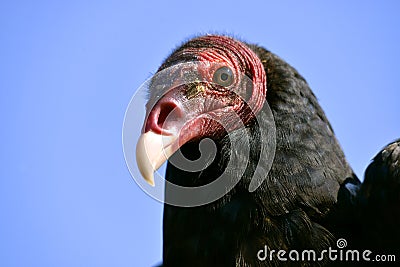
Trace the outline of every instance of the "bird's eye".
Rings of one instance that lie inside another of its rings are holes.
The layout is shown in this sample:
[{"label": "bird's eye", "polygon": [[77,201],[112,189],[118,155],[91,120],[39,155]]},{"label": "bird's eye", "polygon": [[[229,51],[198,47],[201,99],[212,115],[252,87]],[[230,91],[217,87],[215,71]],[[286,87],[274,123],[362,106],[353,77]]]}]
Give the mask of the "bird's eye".
[{"label": "bird's eye", "polygon": [[232,84],[234,80],[234,76],[232,70],[229,68],[225,66],[216,70],[213,76],[213,82],[222,86],[226,87]]}]

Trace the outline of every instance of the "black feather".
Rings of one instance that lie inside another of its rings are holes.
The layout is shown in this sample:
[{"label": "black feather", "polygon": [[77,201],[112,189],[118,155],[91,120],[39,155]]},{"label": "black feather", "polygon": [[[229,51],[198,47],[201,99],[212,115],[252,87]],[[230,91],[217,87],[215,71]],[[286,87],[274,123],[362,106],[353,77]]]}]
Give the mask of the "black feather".
[{"label": "black feather", "polygon": [[[217,178],[225,169],[230,156],[231,146],[235,142],[234,152],[238,160],[246,163],[245,155],[240,154],[244,134],[250,136],[250,160],[242,177],[235,177],[236,173],[232,171],[232,179],[240,178],[240,182],[232,190],[219,200],[203,206],[187,208],[164,205],[163,266],[279,266],[283,263],[276,260],[270,261],[259,261],[256,253],[266,245],[272,249],[296,250],[311,249],[321,251],[330,246],[335,247],[336,238],[345,237],[354,246],[372,248],[392,248],[400,247],[400,216],[400,152],[399,141],[392,144],[379,153],[367,170],[364,184],[360,187],[360,182],[351,169],[335,136],[333,130],[317,100],[304,78],[293,68],[277,56],[261,47],[254,45],[248,45],[258,56],[264,65],[267,78],[267,101],[273,113],[276,127],[276,149],[274,161],[264,183],[255,191],[251,193],[247,190],[257,164],[265,164],[260,156],[260,144],[268,142],[261,142],[259,123],[270,123],[266,121],[252,122],[244,128],[236,130],[231,135],[215,139],[217,147],[217,155],[211,166],[200,172],[187,172],[178,168],[171,164],[167,166],[166,179],[175,184],[186,186],[197,186],[206,184]],[[199,140],[185,144],[180,150],[189,159],[199,158]],[[301,266],[322,265],[329,262],[301,262]],[[177,62],[167,60],[162,65],[163,69]],[[169,187],[166,185],[165,198],[170,198]],[[202,45],[190,42],[193,47]],[[194,59],[182,57],[181,61]],[[264,108],[259,117],[263,118]],[[291,262],[284,262],[285,267]]]}]

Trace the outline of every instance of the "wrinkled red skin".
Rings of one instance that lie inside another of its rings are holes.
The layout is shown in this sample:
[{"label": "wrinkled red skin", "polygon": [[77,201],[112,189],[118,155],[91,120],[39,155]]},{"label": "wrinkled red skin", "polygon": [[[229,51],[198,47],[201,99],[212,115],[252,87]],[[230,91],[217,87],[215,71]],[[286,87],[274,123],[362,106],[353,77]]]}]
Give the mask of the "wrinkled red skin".
[{"label": "wrinkled red skin", "polygon": [[[173,61],[174,57],[179,58],[184,55],[202,63],[197,71],[204,83],[203,91],[189,100],[186,95],[188,87],[184,85],[169,88],[149,112],[144,127],[144,132],[152,131],[158,134],[169,135],[179,133],[179,147],[188,141],[205,137],[219,137],[225,133],[246,125],[261,109],[265,101],[266,91],[266,76],[262,63],[254,52],[244,44],[229,37],[208,35],[193,39],[188,45],[173,53],[169,59]],[[213,75],[216,69],[226,65],[234,72],[234,80],[231,86],[225,87],[213,84]],[[243,88],[243,78],[245,74],[252,77],[246,77],[252,80],[251,88]],[[238,95],[238,91],[246,91],[250,98],[246,99]],[[190,43],[196,44],[196,42],[204,42],[209,46],[191,46]],[[241,120],[237,119],[238,115]]]}]

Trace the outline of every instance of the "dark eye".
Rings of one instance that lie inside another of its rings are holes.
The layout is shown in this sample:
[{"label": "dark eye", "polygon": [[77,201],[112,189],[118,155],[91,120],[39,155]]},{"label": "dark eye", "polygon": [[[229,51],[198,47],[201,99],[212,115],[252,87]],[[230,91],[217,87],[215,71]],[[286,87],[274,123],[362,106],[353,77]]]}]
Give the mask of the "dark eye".
[{"label": "dark eye", "polygon": [[225,66],[216,70],[213,76],[213,82],[225,87],[226,87],[232,84],[234,80],[234,76],[232,70],[229,68]]}]

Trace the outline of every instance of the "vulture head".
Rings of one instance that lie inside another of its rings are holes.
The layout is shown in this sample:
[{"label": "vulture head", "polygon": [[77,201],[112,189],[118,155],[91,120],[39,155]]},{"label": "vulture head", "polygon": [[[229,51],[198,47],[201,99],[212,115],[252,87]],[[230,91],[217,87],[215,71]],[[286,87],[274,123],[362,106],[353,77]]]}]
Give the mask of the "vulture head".
[{"label": "vulture head", "polygon": [[227,133],[248,125],[261,110],[266,100],[267,83],[264,67],[258,56],[247,46],[241,42],[225,36],[208,35],[192,39],[175,51],[161,66],[152,82],[150,93],[150,99],[147,105],[147,116],[143,128],[143,133],[138,143],[137,152],[138,165],[143,176],[150,184],[154,183],[153,172],[158,168],[175,152],[187,142],[199,140],[203,138],[219,139]]}]

